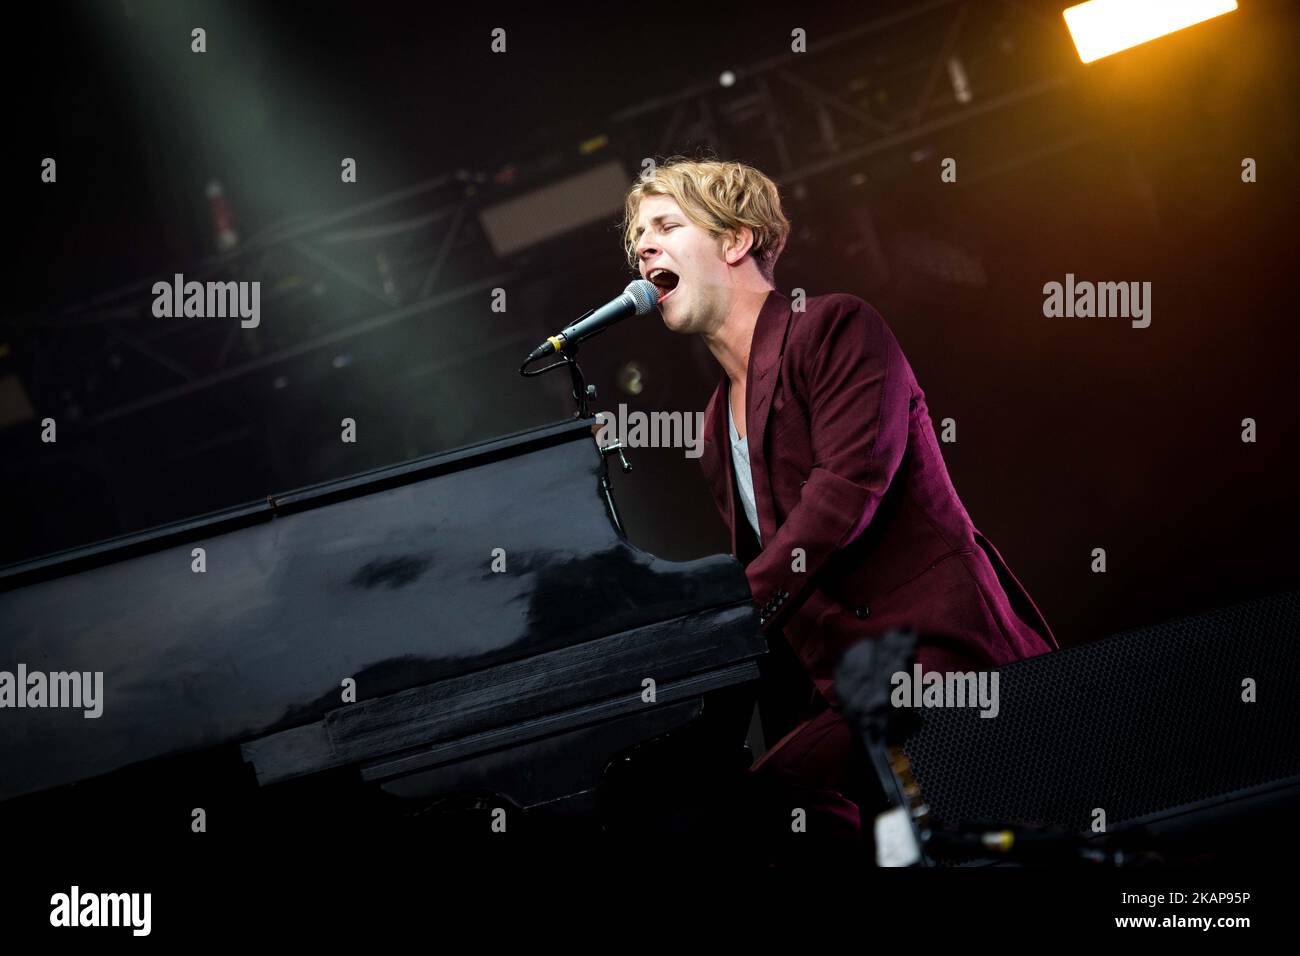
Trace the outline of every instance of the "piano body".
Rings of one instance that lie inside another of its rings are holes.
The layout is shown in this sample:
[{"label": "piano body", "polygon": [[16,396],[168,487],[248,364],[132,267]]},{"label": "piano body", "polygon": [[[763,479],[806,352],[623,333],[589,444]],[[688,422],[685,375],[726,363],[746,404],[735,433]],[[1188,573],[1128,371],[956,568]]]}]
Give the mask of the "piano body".
[{"label": "piano body", "polygon": [[49,836],[75,819],[82,833],[116,828],[137,842],[189,827],[199,808],[215,829],[238,825],[281,832],[286,826],[450,816],[430,811],[505,808],[517,820],[578,821],[600,828],[617,821],[620,803],[609,796],[615,769],[642,761],[653,776],[678,772],[684,788],[708,785],[694,774],[741,772],[748,763],[746,737],[764,644],[742,566],[724,554],[681,563],[662,560],[629,544],[601,483],[606,464],[587,419],[571,420],[8,567],[0,572],[0,671],[103,673],[102,715],[90,719],[79,708],[0,708],[0,833]]}]

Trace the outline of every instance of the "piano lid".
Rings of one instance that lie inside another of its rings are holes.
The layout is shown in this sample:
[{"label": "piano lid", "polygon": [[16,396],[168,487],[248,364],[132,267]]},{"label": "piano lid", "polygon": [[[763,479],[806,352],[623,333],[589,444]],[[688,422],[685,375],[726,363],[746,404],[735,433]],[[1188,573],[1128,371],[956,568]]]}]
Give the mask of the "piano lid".
[{"label": "piano lid", "polygon": [[[357,699],[376,697],[705,610],[751,601],[743,568],[729,555],[672,563],[640,550],[617,533],[597,485],[603,463],[587,420],[566,422],[278,496],[261,502],[13,566],[0,577],[0,669],[103,674],[103,715],[87,719],[79,709],[38,708],[0,711],[6,732],[0,736],[0,799],[96,775],[146,759],[249,739],[316,721],[343,705],[344,680],[355,681]],[[195,548],[204,548],[205,571],[193,570]]]}]

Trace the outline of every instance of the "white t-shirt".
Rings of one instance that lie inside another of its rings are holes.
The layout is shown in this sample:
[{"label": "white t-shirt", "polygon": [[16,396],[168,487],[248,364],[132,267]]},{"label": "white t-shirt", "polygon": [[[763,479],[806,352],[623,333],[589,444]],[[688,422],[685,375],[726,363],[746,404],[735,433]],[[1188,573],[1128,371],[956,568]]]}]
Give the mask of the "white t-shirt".
[{"label": "white t-shirt", "polygon": [[728,386],[727,403],[732,457],[739,491],[744,511],[749,523],[753,529],[756,538],[761,546],[761,535],[759,530],[748,450],[747,437],[740,437],[734,421],[730,397],[730,386]]}]

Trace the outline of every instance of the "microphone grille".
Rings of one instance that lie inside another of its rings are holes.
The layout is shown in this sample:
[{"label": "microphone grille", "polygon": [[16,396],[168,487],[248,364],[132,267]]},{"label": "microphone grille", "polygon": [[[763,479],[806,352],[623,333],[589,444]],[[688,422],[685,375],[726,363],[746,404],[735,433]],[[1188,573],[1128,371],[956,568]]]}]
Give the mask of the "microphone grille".
[{"label": "microphone grille", "polygon": [[652,311],[658,299],[657,289],[650,281],[643,279],[638,279],[631,282],[625,289],[625,293],[631,297],[635,305],[635,314],[644,315]]}]

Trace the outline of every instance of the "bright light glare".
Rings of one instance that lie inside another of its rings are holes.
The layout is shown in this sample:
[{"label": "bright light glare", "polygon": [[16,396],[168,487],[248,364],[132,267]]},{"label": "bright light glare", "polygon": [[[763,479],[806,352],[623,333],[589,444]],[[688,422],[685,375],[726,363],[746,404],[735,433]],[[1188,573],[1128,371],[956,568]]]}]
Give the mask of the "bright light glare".
[{"label": "bright light glare", "polygon": [[1064,10],[1063,15],[1083,63],[1090,62],[1237,9],[1237,0],[1089,0]]}]

